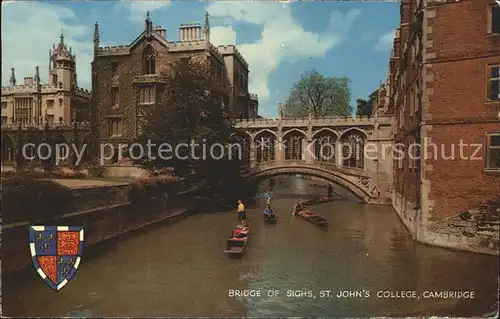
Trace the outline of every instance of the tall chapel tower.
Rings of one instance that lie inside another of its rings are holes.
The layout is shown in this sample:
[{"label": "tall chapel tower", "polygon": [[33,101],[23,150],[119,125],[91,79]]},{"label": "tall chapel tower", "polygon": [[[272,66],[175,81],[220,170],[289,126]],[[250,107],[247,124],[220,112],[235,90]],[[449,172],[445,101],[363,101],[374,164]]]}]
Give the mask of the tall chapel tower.
[{"label": "tall chapel tower", "polygon": [[77,86],[76,61],[76,56],[72,52],[71,46],[68,50],[67,46],[64,42],[64,36],[62,33],[61,35],[59,44],[54,44],[52,49],[49,53],[49,82],[54,85],[63,90],[71,90]]}]

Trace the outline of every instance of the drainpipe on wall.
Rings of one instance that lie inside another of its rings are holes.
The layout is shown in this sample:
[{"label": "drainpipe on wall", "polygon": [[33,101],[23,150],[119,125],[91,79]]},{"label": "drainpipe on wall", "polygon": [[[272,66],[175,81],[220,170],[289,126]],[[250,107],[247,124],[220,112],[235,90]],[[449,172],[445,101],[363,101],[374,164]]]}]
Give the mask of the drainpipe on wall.
[{"label": "drainpipe on wall", "polygon": [[418,123],[416,132],[415,137],[415,143],[417,144],[416,151],[416,195],[415,218],[415,224],[414,222],[415,228],[414,237],[417,237],[418,229],[418,224],[421,219],[421,187],[422,183],[421,178],[421,167],[422,163],[421,154],[421,132],[423,119],[422,118],[422,95],[419,91],[418,96],[418,106],[417,115]]}]

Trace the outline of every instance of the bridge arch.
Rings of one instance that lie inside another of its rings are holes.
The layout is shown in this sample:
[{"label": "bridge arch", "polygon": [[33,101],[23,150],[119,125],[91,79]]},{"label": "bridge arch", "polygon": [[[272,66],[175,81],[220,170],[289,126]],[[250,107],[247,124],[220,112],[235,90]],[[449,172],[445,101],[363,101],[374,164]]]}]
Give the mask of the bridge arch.
[{"label": "bridge arch", "polygon": [[304,137],[306,140],[307,138],[307,133],[304,131],[297,128],[292,128],[294,129],[291,129],[283,133],[282,138],[286,138],[284,137],[286,136],[290,133],[299,133],[305,136]]},{"label": "bridge arch", "polygon": [[313,139],[318,135],[324,133],[322,132],[327,132],[331,133],[338,139],[340,138],[339,134],[335,130],[328,128],[325,127],[317,130],[313,132]]},{"label": "bridge arch", "polygon": [[318,177],[344,187],[364,203],[369,203],[372,197],[368,189],[349,179],[346,174],[340,170],[328,169],[316,166],[289,165],[287,166],[278,166],[256,167],[250,173],[246,175],[246,179],[250,181],[259,181],[274,176],[296,174]]},{"label": "bridge arch", "polygon": [[363,130],[356,127],[351,127],[340,134],[339,139],[341,139],[348,135],[348,134],[352,134],[355,130],[356,131],[364,135],[365,138],[368,139],[368,134]]},{"label": "bridge arch", "polygon": [[277,138],[277,134],[276,132],[269,129],[263,129],[253,134],[252,138],[253,138],[254,141],[256,137],[260,135],[262,135],[262,133],[266,132],[272,135],[276,138]]},{"label": "bridge arch", "polygon": [[244,137],[248,136],[251,140],[253,138],[252,134],[249,132],[245,130],[237,130],[237,131],[231,134],[230,137],[230,138],[237,137]]}]

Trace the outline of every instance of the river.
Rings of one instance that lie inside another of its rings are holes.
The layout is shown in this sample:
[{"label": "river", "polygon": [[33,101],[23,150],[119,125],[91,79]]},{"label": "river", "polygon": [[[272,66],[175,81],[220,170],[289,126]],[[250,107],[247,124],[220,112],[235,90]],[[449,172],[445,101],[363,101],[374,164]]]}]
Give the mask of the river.
[{"label": "river", "polygon": [[[280,177],[272,192],[272,204],[278,216],[277,225],[265,225],[262,218],[263,200],[246,210],[252,230],[247,255],[240,260],[230,259],[223,253],[225,241],[236,222],[235,212],[200,213],[169,221],[97,246],[87,250],[75,278],[60,292],[52,292],[33,270],[18,278],[3,283],[3,316],[72,316],[84,317],[111,316],[140,317],[153,316],[247,316],[258,317],[281,316],[314,316],[329,317],[352,316],[396,316],[437,315],[476,316],[491,312],[497,299],[499,263],[497,258],[421,245],[413,241],[404,226],[390,207],[358,204],[344,189],[336,190],[345,200],[313,206],[311,210],[329,219],[330,228],[322,230],[301,219],[291,216],[292,207],[297,196],[303,198],[327,191],[309,185],[317,182],[296,177]],[[456,299],[424,298],[425,291],[466,291],[474,293],[474,298]],[[378,298],[376,294],[395,294],[415,290],[419,299]],[[261,291],[261,297],[229,297],[229,290]],[[336,298],[339,290],[358,291],[366,297]],[[287,290],[301,290],[302,297],[287,296]],[[261,191],[268,191],[268,182],[261,184]],[[278,296],[268,297],[270,291],[278,291]],[[325,296],[327,290],[331,290],[331,297]]]}]

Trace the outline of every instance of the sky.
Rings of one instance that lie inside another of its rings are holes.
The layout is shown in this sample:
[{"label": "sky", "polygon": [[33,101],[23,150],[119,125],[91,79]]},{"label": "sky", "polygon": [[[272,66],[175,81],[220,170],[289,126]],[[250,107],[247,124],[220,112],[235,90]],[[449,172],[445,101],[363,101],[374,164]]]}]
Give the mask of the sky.
[{"label": "sky", "polygon": [[167,40],[178,40],[180,24],[198,22],[203,24],[205,11],[210,14],[211,42],[215,45],[235,44],[249,64],[249,91],[259,96],[259,115],[266,117],[276,117],[279,103],[286,101],[293,84],[298,81],[303,73],[314,69],[326,76],[335,77],[347,76],[351,81],[351,104],[355,110],[356,98],[367,98],[370,93],[379,87],[380,81],[386,80],[394,33],[399,24],[399,2],[288,2],[256,1],[250,2],[228,1],[205,2],[185,1],[145,1],[140,2],[122,1],[94,1],[68,2],[64,1],[42,2],[2,2],[2,86],[7,86],[10,78],[10,69],[14,66],[18,83],[22,82],[24,77],[34,76],[36,64],[40,67],[41,82],[47,82],[49,51],[54,43],[58,43],[62,31],[67,43],[76,55],[78,85],[90,90],[93,30],[95,22],[99,22],[101,46],[128,45],[144,30],[144,22],[148,9],[154,25],[161,25],[167,29]]}]

